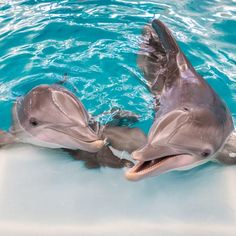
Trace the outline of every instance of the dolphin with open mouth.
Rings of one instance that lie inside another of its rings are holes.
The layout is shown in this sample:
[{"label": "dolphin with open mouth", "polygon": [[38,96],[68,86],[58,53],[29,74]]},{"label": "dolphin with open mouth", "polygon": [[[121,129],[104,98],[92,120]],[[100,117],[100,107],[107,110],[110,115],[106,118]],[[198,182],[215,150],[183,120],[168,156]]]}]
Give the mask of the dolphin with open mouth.
[{"label": "dolphin with open mouth", "polygon": [[157,102],[156,107],[156,115],[155,120],[149,132],[146,144],[142,147],[132,153],[133,159],[138,160],[137,164],[126,172],[126,178],[130,180],[139,180],[151,176],[155,176],[175,170],[183,170],[192,168],[212,160],[227,164],[236,164],[236,136],[230,112],[224,103],[209,85],[195,70],[179,47],[176,41],[167,27],[159,19],[154,19],[151,23],[144,28],[143,41],[138,59],[138,64],[143,72],[149,88],[154,95]]},{"label": "dolphin with open mouth", "polygon": [[[18,99],[15,103],[12,110],[13,124],[10,132],[6,132],[0,131],[0,146],[16,143],[27,143],[39,146],[51,148],[64,148],[76,159],[84,160],[89,168],[103,166],[107,166],[115,168],[120,168],[124,166],[130,167],[133,162],[123,159],[131,153],[146,143],[146,136],[140,129],[127,127],[138,121],[138,116],[130,111],[124,111],[119,109],[111,110],[112,120],[105,125],[98,122],[89,114],[79,99],[72,93],[63,87],[56,85],[41,85],[34,88],[24,96]],[[76,150],[74,152],[68,150]]]}]

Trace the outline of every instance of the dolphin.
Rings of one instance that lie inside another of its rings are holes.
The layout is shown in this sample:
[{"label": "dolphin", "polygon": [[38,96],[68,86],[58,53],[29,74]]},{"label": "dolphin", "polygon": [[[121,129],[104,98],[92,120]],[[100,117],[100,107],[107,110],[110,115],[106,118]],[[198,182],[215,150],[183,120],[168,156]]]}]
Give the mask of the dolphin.
[{"label": "dolphin", "polygon": [[210,86],[195,70],[182,51],[168,28],[159,19],[155,19],[144,28],[143,37],[143,42],[141,46],[141,51],[138,57],[138,64],[144,74],[149,90],[154,94],[156,102],[156,113],[154,122],[149,131],[146,144],[132,153],[132,158],[138,161],[133,168],[129,169],[126,173],[127,180],[139,180],[151,176],[155,176],[175,170],[186,170],[205,163],[209,161],[216,161],[227,164],[236,164],[236,137],[231,115],[225,104],[214,91]]},{"label": "dolphin", "polygon": [[[13,124],[9,133],[3,133],[2,138],[2,144],[12,143],[16,142],[27,143],[39,146],[51,148],[61,148],[73,150],[79,150],[74,156],[82,155],[95,158],[111,154],[118,157],[125,156],[123,152],[130,153],[142,146],[146,143],[146,136],[139,128],[120,127],[116,127],[113,122],[103,125],[96,121],[89,114],[79,99],[72,93],[61,86],[55,85],[41,85],[34,88],[25,96],[18,99],[15,103],[12,110]],[[125,115],[125,111],[120,111],[120,121],[126,120],[126,125],[128,125],[128,119],[132,123],[138,119],[133,113],[129,112]],[[116,122],[120,123],[119,118],[119,111],[115,111],[115,116]],[[100,153],[95,155],[91,153]],[[105,147],[108,146],[109,150]]]},{"label": "dolphin", "polygon": [[57,85],[47,86],[49,85],[42,85],[32,89],[27,95],[18,99],[15,103],[12,110],[13,122],[11,133],[16,136],[19,141],[22,142],[50,148],[57,148],[80,149],[91,152],[97,152],[104,144],[104,140],[100,139],[97,133],[89,125],[89,115],[82,104],[73,94],[62,87]]},{"label": "dolphin", "polygon": [[6,132],[2,130],[0,130],[0,147],[3,146],[5,146],[7,144],[11,144],[15,143],[16,140],[14,134],[13,136],[10,132]]},{"label": "dolphin", "polygon": [[93,153],[82,150],[73,150],[65,149],[65,151],[71,155],[73,159],[78,160],[84,161],[85,166],[89,169],[104,167],[117,168],[121,168],[125,167],[129,168],[133,167],[133,163],[130,159],[130,154],[142,146],[147,142],[147,137],[139,128],[135,128],[114,126],[113,127],[114,123],[122,123],[125,116],[125,124],[127,125],[133,122],[137,117],[136,115],[131,113],[128,111],[121,111],[120,115],[116,113],[115,116],[115,122],[113,120],[109,123],[102,126],[100,123],[101,129],[101,135],[102,139],[106,140],[106,144],[97,152]]}]

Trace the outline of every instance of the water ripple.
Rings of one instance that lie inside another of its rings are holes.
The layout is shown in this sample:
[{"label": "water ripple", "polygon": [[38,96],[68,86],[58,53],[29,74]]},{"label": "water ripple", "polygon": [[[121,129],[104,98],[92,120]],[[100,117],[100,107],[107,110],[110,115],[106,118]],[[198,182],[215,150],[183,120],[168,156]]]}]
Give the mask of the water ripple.
[{"label": "water ripple", "polygon": [[181,47],[197,70],[214,88],[227,103],[235,119],[236,109],[235,103],[236,99],[236,74],[235,70],[236,58],[236,31],[236,8],[234,2],[227,0],[211,0],[202,1],[200,5],[198,0],[173,1],[167,2],[163,0],[136,1],[120,0],[85,0],[81,1],[73,0],[54,1],[44,0],[40,1],[34,0],[9,1],[0,4],[0,87],[1,129],[8,129],[10,125],[10,111],[12,103],[17,97],[25,93],[33,87],[42,83],[52,84],[62,79],[63,74],[67,71],[69,80],[66,86],[78,95],[89,111],[96,115],[115,106],[131,110],[142,116],[140,126],[147,131],[152,121],[152,97],[142,82],[143,78],[136,64],[136,55],[138,51],[142,27],[152,19],[154,15],[159,17],[171,28]]}]

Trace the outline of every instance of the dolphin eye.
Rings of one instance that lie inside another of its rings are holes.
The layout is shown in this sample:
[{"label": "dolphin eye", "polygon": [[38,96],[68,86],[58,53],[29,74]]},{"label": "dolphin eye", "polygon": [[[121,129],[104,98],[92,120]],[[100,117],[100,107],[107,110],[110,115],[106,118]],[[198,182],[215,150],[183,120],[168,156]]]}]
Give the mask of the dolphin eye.
[{"label": "dolphin eye", "polygon": [[189,108],[187,107],[183,107],[184,112],[185,111],[189,111]]},{"label": "dolphin eye", "polygon": [[30,124],[35,127],[36,126],[38,125],[38,121],[35,119],[37,118],[31,117],[29,121]]},{"label": "dolphin eye", "polygon": [[208,157],[211,153],[211,151],[207,149],[205,150],[200,154],[204,157]]}]

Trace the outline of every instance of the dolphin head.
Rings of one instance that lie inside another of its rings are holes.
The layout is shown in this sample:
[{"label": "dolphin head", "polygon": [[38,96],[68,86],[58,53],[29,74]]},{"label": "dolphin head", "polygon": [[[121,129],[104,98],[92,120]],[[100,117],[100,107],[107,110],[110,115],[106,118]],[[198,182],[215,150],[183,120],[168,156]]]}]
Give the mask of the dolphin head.
[{"label": "dolphin head", "polygon": [[89,124],[89,115],[82,104],[73,94],[61,87],[57,86],[53,86],[42,85],[31,90],[25,97],[18,99],[13,108],[13,123],[12,132],[17,138],[21,142],[29,143],[44,147],[57,148],[79,149],[90,152],[97,152],[104,145],[104,141],[99,138],[98,130],[93,130]]},{"label": "dolphin head", "polygon": [[231,122],[230,117],[225,120],[214,114],[216,113],[209,108],[196,107],[191,109],[184,106],[184,108],[173,110],[155,121],[149,132],[147,143],[141,148],[133,152],[132,157],[139,162],[125,174],[128,180],[138,180],[150,176],[156,176],[166,172],[189,169],[214,159],[217,153],[220,149],[231,130],[225,128],[224,122]]}]

